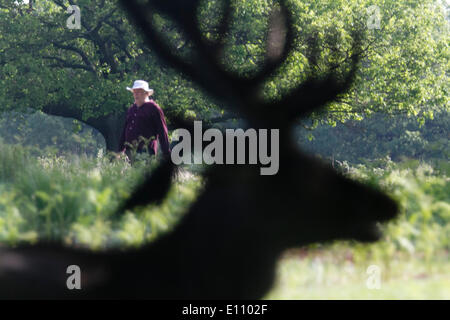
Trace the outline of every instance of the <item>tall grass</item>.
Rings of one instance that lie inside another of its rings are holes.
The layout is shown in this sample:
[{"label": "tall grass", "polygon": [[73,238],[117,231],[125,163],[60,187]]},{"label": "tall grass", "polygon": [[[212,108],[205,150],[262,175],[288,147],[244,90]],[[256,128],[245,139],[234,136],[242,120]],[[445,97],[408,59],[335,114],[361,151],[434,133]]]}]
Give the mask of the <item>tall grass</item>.
[{"label": "tall grass", "polygon": [[156,160],[139,161],[132,167],[124,160],[111,161],[100,152],[97,158],[77,157],[66,158],[53,155],[43,158],[30,158],[22,148],[1,144],[0,163],[3,167],[0,179],[0,241],[14,244],[20,241],[34,241],[40,238],[63,241],[68,244],[81,244],[96,248],[117,245],[137,245],[153,239],[161,232],[166,230],[176,222],[195,195],[194,189],[201,184],[198,179],[175,183],[168,197],[160,207],[150,206],[127,212],[121,216],[112,216],[119,204],[129,196],[133,189],[156,164]]},{"label": "tall grass", "polygon": [[[375,244],[364,244],[349,242],[339,242],[328,244],[318,244],[286,252],[279,265],[278,286],[266,297],[275,299],[306,298],[425,298],[450,298],[448,272],[450,265],[448,257],[450,245],[450,193],[448,164],[444,163],[437,167],[415,161],[396,163],[386,160],[364,165],[353,166],[345,165],[342,169],[351,177],[382,188],[400,202],[401,212],[397,220],[383,226],[384,238]],[[32,242],[42,238],[58,240],[73,246],[88,246],[94,249],[118,246],[139,246],[154,239],[171,228],[180,218],[195,198],[202,183],[196,174],[188,174],[175,182],[168,196],[162,204],[136,208],[119,216],[112,216],[120,203],[128,197],[147,172],[153,170],[156,161],[139,161],[132,168],[126,161],[120,160],[111,161],[101,152],[94,158],[72,156],[64,157],[52,155],[33,159],[22,147],[5,145],[0,142],[0,243],[14,245],[22,241]],[[367,277],[366,270],[369,265],[377,265],[382,272],[383,287],[381,291],[369,291],[365,284]]]}]

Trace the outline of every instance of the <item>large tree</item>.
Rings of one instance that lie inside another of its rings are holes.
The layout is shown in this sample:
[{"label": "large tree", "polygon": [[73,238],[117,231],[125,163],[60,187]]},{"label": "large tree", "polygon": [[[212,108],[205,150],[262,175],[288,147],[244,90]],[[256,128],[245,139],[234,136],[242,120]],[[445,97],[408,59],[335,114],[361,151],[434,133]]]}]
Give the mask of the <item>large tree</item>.
[{"label": "large tree", "polygon": [[[41,0],[31,1],[3,0],[0,6],[0,110],[31,108],[39,109],[49,114],[71,117],[87,123],[99,130],[104,136],[109,150],[116,150],[125,109],[131,103],[131,96],[124,88],[138,78],[148,79],[170,121],[171,115],[179,113],[204,120],[221,120],[234,116],[221,113],[221,102],[208,99],[188,81],[171,69],[160,64],[127,19],[116,0]],[[312,119],[325,121],[331,124],[349,119],[361,119],[375,112],[391,114],[403,113],[418,116],[421,120],[432,115],[436,108],[448,108],[449,31],[443,4],[435,0],[415,0],[411,1],[377,0],[348,1],[338,0],[307,1],[293,0],[289,2],[295,20],[296,48],[273,78],[262,86],[266,99],[275,99],[311,74],[324,74],[331,69],[344,74],[353,54],[351,44],[354,33],[364,31],[365,36],[362,40],[363,59],[352,90],[337,102],[329,105],[325,114],[313,115]],[[236,72],[251,74],[256,71],[265,54],[267,40],[277,42],[266,32],[276,1],[234,0],[231,13],[233,24],[229,32],[223,63]],[[189,59],[191,49],[189,41],[173,23],[156,12],[151,12],[157,16],[156,22],[165,33],[174,50]],[[199,15],[205,38],[211,38],[217,34],[219,17],[223,14],[221,1],[204,1]],[[80,7],[81,29],[70,29],[65,25],[68,18],[67,7],[75,4]]]},{"label": "large tree", "polygon": [[[173,71],[160,65],[127,20],[116,1],[33,1],[28,3],[12,0],[5,0],[0,6],[0,66],[1,70],[0,89],[0,111],[14,110],[23,111],[29,108],[39,109],[50,115],[71,117],[87,123],[101,132],[104,135],[108,150],[117,150],[126,107],[132,102],[132,95],[124,89],[137,79],[148,79],[160,104],[164,107],[167,115],[194,110],[210,113],[209,102],[185,80]],[[80,6],[81,22],[81,29],[69,29],[66,23],[71,14],[67,13],[67,7],[72,4]]]}]

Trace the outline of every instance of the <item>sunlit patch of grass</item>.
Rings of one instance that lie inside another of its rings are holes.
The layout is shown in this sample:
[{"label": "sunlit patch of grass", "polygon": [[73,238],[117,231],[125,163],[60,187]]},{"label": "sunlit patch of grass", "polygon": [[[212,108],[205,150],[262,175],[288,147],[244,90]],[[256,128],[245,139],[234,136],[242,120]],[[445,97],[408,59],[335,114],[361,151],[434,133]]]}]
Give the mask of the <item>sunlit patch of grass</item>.
[{"label": "sunlit patch of grass", "polygon": [[[335,258],[348,255],[348,251],[343,254],[342,250],[329,250],[325,252],[313,252],[305,256],[288,255],[279,261],[277,272],[276,286],[266,295],[265,299],[450,299],[450,278],[448,272],[450,265],[448,254],[437,257],[433,262],[432,268],[428,267],[426,262],[419,256],[392,256],[388,267],[383,261],[371,260],[356,263],[345,259],[337,259]],[[376,289],[367,282],[375,275],[367,272],[370,265],[378,266],[379,270],[380,288]]]}]

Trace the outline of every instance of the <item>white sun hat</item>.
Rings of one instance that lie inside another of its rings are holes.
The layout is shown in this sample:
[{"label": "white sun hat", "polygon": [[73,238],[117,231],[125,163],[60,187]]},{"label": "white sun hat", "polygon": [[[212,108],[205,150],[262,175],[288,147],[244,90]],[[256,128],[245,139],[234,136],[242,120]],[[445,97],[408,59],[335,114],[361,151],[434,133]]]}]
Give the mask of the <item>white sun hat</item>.
[{"label": "white sun hat", "polygon": [[143,80],[135,80],[132,88],[128,87],[126,87],[127,90],[132,91],[134,90],[132,89],[143,89],[149,93],[151,95],[153,94],[154,90],[149,88],[148,82],[147,82]]}]

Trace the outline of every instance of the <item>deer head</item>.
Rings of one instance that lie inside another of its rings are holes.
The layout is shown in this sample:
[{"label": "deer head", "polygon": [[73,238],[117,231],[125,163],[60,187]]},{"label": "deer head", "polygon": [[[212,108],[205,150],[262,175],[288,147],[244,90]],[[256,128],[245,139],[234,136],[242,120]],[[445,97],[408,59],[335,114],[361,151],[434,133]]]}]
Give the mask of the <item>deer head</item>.
[{"label": "deer head", "polygon": [[[121,1],[162,60],[184,73],[210,94],[225,102],[230,111],[245,119],[251,129],[279,128],[279,172],[274,175],[262,176],[256,165],[210,165],[204,174],[206,183],[203,192],[189,210],[172,235],[175,239],[183,239],[183,251],[190,255],[196,252],[206,255],[183,260],[183,274],[197,285],[196,291],[186,295],[197,297],[260,297],[270,286],[270,280],[262,281],[264,275],[269,279],[277,256],[286,248],[339,239],[352,239],[360,241],[376,241],[381,237],[376,224],[393,218],[397,213],[397,204],[381,192],[345,177],[311,157],[302,153],[294,141],[293,128],[298,119],[320,109],[350,88],[359,60],[359,34],[354,35],[354,54],[350,57],[351,65],[350,71],[339,79],[333,72],[322,78],[311,77],[278,101],[264,101],[258,91],[262,82],[283,64],[291,51],[293,42],[292,18],[285,1],[279,1],[280,8],[275,20],[278,24],[271,27],[277,33],[271,38],[284,38],[281,45],[267,48],[267,59],[253,76],[241,77],[226,70],[220,62],[220,55],[223,49],[223,41],[229,26],[231,1],[223,1],[225,10],[219,29],[219,38],[215,41],[206,40],[202,35],[195,17],[200,1],[149,1],[145,4],[140,4],[136,1]],[[175,55],[161,35],[153,27],[151,13],[155,10],[162,12],[174,20],[184,30],[195,49],[187,62]],[[127,201],[126,208],[149,202],[148,192],[157,182],[150,179]],[[233,275],[213,284],[214,272],[220,271]],[[232,291],[230,283],[251,283],[250,278],[255,279],[250,286]],[[160,166],[168,178],[172,171],[170,162]],[[205,268],[212,271],[208,274],[211,278],[195,275],[200,268],[205,276]],[[192,124],[183,123],[192,132]],[[317,51],[313,40],[313,52]],[[184,122],[179,119],[172,119],[179,123]]]},{"label": "deer head", "polygon": [[[294,237],[290,240],[292,245],[343,238],[352,238],[360,240],[378,240],[375,223],[393,218],[396,213],[396,204],[380,192],[345,177],[301,152],[295,142],[293,133],[294,125],[299,119],[319,110],[349,89],[354,77],[359,59],[360,34],[354,34],[353,54],[349,57],[351,67],[349,72],[339,79],[337,75],[331,72],[323,78],[311,77],[277,101],[265,101],[259,91],[261,84],[285,62],[293,48],[293,28],[292,17],[286,1],[278,1],[280,7],[273,17],[268,39],[279,39],[267,44],[266,59],[252,76],[239,76],[227,70],[220,61],[224,40],[229,29],[232,1],[223,0],[224,11],[217,40],[208,40],[203,36],[195,16],[201,1],[166,1],[150,0],[143,4],[138,1],[125,1],[121,2],[161,59],[185,74],[216,98],[224,102],[231,112],[246,120],[249,127],[256,129],[267,128],[279,128],[279,172],[273,176],[261,176],[256,166],[246,165],[210,165],[204,175],[207,181],[203,195],[193,207],[197,213],[202,211],[202,204],[213,204],[208,210],[215,212],[214,219],[221,215],[228,217],[235,211],[262,226],[266,221],[268,230],[281,235],[278,239]],[[156,11],[165,14],[179,25],[193,45],[193,50],[188,62],[177,56],[162,35],[154,28],[152,14]],[[137,204],[144,204],[154,200],[141,195],[146,194],[153,183],[149,180],[129,200],[125,207],[129,208]],[[313,37],[311,55],[313,61],[318,49]],[[193,132],[192,125],[180,119],[173,119],[175,123],[182,123]],[[170,175],[170,164],[161,167]],[[239,200],[246,204],[245,210]],[[277,232],[275,226],[281,226]]]}]

